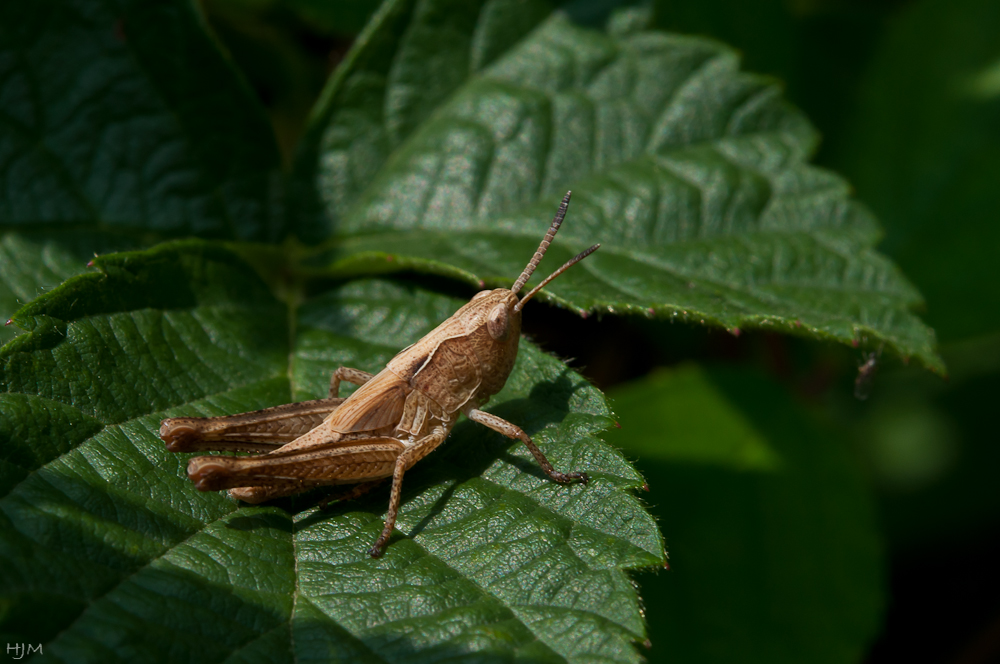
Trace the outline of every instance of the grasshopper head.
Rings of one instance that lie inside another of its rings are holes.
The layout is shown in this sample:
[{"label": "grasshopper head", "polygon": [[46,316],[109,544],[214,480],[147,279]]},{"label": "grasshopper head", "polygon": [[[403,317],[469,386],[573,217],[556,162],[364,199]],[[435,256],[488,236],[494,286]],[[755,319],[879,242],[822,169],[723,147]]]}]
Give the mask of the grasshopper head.
[{"label": "grasshopper head", "polygon": [[512,335],[516,337],[520,332],[520,311],[517,307],[519,300],[511,290],[501,288],[492,290],[485,290],[476,294],[467,306],[475,311],[475,325],[485,329],[490,339],[502,343],[508,341]]},{"label": "grasshopper head", "polygon": [[484,290],[475,295],[464,309],[463,314],[469,334],[478,329],[477,351],[481,356],[485,355],[493,359],[485,364],[495,370],[498,377],[503,377],[498,384],[501,388],[512,367],[516,354],[521,325],[521,309],[539,290],[576,263],[597,250],[600,245],[595,245],[582,252],[566,263],[521,298],[518,295],[542,259],[565,217],[572,192],[567,192],[550,227],[531,260],[510,289]]},{"label": "grasshopper head", "polygon": [[485,323],[491,337],[498,341],[506,340],[516,325],[515,335],[520,331],[520,312],[524,304],[529,300],[542,288],[569,268],[598,249],[600,244],[593,245],[570,260],[521,298],[517,295],[525,285],[544,256],[566,215],[572,192],[567,191],[549,229],[532,258],[513,285],[511,289],[498,289],[481,292],[474,296],[470,304],[476,303],[479,311],[486,312]]}]

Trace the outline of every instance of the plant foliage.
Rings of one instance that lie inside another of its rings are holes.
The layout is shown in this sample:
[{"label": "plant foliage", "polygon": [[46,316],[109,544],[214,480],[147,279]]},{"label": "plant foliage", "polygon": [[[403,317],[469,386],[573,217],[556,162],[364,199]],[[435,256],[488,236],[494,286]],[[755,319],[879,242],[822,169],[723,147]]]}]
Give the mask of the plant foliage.
[{"label": "plant foliage", "polygon": [[[424,271],[473,283],[508,286],[534,250],[562,193],[576,191],[569,219],[545,262],[551,267],[597,240],[603,249],[552,284],[547,300],[579,312],[628,313],[730,328],[765,327],[847,344],[876,344],[942,372],[932,333],[912,312],[922,298],[891,262],[874,250],[880,227],[840,177],[808,164],[817,135],[771,79],[741,72],[736,52],[718,42],[648,29],[643,11],[619,16],[606,31],[580,27],[543,0],[389,0],[374,14],[318,101],[292,167],[286,171],[264,111],[192,2],[62,0],[50,6],[10,2],[0,10],[0,231],[0,306],[12,319],[0,357],[0,631],[9,641],[43,643],[46,655],[74,661],[638,661],[646,633],[638,593],[626,572],[665,564],[660,529],[632,491],[644,486],[640,474],[600,436],[615,421],[603,394],[564,364],[525,340],[512,377],[488,409],[528,430],[559,469],[588,471],[589,485],[561,487],[546,480],[524,448],[466,421],[443,448],[407,474],[397,534],[380,561],[365,555],[385,516],[385,491],[321,512],[315,493],[261,507],[241,507],[221,494],[198,494],[185,476],[186,458],[167,453],[156,432],[163,417],[226,414],[321,396],[338,365],[373,371],[453,312],[462,301],[404,277]],[[867,547],[869,507],[862,493],[847,491],[842,523],[857,515],[864,538],[845,608],[877,586],[877,547]],[[838,654],[858,649],[878,611],[859,614]],[[777,482],[767,501],[807,489]],[[805,638],[788,652],[807,660],[813,647]]]}]

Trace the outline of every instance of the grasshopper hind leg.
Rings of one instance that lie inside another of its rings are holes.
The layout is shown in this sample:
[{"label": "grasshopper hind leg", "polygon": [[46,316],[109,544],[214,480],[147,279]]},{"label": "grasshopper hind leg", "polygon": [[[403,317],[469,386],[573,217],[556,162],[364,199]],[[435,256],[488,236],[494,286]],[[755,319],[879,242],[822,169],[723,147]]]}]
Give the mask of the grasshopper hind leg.
[{"label": "grasshopper hind leg", "polygon": [[170,452],[225,451],[254,452],[267,452],[275,450],[300,437],[316,427],[346,400],[338,398],[328,398],[295,403],[229,416],[202,418],[170,418],[162,421],[159,434]]},{"label": "grasshopper hind leg", "polygon": [[162,421],[159,434],[171,452],[225,451],[248,452],[268,452],[276,450],[300,437],[316,427],[346,400],[338,396],[340,384],[344,381],[361,386],[374,376],[370,373],[347,367],[340,367],[332,374],[328,398],[295,403],[229,416],[202,418],[171,418]]}]

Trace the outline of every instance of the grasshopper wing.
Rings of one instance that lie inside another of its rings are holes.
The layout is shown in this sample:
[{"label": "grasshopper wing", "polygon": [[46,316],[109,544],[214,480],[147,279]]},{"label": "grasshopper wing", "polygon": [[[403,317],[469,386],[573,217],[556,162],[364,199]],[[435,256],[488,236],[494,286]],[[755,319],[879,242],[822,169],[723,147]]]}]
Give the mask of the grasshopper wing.
[{"label": "grasshopper wing", "polygon": [[387,368],[382,371],[355,391],[346,401],[325,420],[324,425],[331,431],[343,434],[367,431],[375,432],[392,430],[399,421],[403,411],[405,400],[412,388]]}]

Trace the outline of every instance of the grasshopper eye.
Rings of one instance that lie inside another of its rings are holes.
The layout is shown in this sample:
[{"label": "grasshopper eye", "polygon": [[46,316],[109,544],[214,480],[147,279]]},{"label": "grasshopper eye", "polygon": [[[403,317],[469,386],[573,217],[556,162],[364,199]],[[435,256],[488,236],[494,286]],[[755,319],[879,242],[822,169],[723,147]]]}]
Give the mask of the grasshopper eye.
[{"label": "grasshopper eye", "polygon": [[479,292],[471,298],[473,299],[471,300],[477,300],[482,298],[490,294],[491,291],[488,290],[484,290]]},{"label": "grasshopper eye", "polygon": [[503,340],[508,336],[509,330],[509,326],[507,308],[505,304],[499,304],[491,310],[487,318],[487,328],[490,335],[493,339],[499,341]]}]

